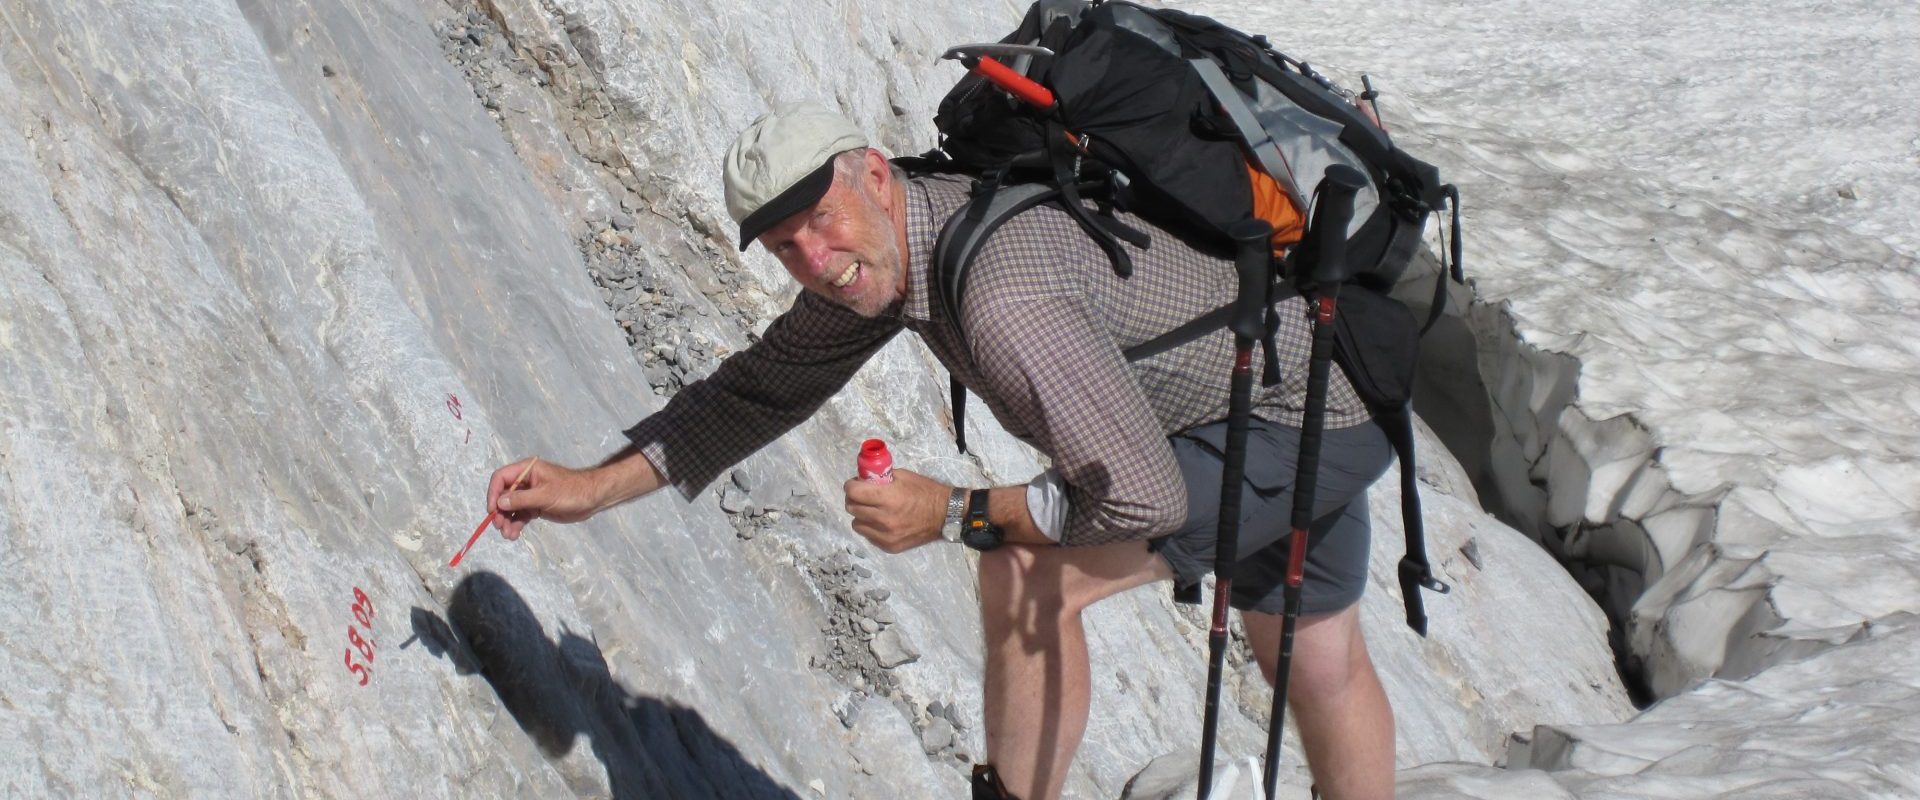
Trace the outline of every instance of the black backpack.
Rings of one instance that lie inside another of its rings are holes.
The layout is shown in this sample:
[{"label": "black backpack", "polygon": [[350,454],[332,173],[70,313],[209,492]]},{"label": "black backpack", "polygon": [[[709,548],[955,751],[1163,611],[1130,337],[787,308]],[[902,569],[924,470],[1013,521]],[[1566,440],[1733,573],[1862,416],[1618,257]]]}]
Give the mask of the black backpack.
[{"label": "black backpack", "polygon": [[[957,327],[968,267],[981,246],[1001,224],[1037,204],[1064,209],[1106,253],[1120,277],[1131,276],[1132,265],[1119,240],[1144,248],[1149,239],[1113,216],[1115,209],[1129,210],[1201,250],[1231,257],[1229,227],[1254,215],[1272,221],[1282,279],[1303,280],[1317,253],[1302,233],[1323,171],[1334,164],[1350,167],[1366,177],[1349,224],[1334,356],[1399,455],[1407,551],[1398,569],[1410,627],[1426,635],[1420,588],[1445,593],[1426,560],[1414,464],[1411,395],[1419,338],[1443,312],[1446,277],[1462,283],[1457,191],[1441,182],[1437,170],[1401,151],[1360,104],[1375,100],[1370,83],[1356,96],[1268,44],[1208,18],[1116,0],[1038,0],[1015,31],[998,44],[959,46],[948,52],[972,70],[944,97],[936,117],[941,146],[927,155],[897,160],[909,173],[952,172],[976,176],[973,196],[941,229],[930,268],[937,301]],[[1451,207],[1452,225],[1426,326],[1386,293],[1402,278],[1421,242],[1430,214]],[[1124,353],[1130,363],[1186,344],[1227,325],[1230,309],[1225,306]],[[952,383],[956,444],[965,453],[963,385]],[[1280,377],[1269,340],[1263,382],[1272,386]]]}]

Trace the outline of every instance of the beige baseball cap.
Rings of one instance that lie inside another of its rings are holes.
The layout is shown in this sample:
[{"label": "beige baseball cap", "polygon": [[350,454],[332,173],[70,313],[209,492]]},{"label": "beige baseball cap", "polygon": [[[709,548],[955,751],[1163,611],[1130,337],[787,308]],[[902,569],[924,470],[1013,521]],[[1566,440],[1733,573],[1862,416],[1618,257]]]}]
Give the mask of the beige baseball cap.
[{"label": "beige baseball cap", "polygon": [[724,158],[723,171],[726,204],[733,220],[740,226],[740,247],[742,251],[768,228],[818,202],[833,182],[832,158],[840,152],[869,146],[867,138],[851,121],[817,101],[783,104],[756,119],[741,133]]}]

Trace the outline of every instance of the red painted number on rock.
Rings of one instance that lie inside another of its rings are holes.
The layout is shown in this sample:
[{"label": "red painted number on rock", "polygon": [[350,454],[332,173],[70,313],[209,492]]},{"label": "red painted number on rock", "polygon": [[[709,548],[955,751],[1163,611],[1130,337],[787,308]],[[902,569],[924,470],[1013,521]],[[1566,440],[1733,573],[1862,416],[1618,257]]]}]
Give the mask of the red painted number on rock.
[{"label": "red painted number on rock", "polygon": [[[457,420],[463,420],[462,404],[458,397],[452,394],[447,394],[446,406],[452,415]],[[463,444],[471,442],[471,429],[467,428]]]},{"label": "red painted number on rock", "polygon": [[374,659],[373,645],[361,636],[358,627],[349,626],[348,640],[358,650],[363,658],[370,664]]},{"label": "red painted number on rock", "polygon": [[353,650],[347,649],[344,653],[345,664],[349,671],[359,675],[359,681],[358,685],[364,686],[369,683],[371,672],[368,668],[360,664],[355,663],[353,659]]},{"label": "red painted number on rock", "polygon": [[369,598],[360,588],[354,587],[354,593],[356,601],[353,607],[353,613],[360,626],[372,629],[373,608]]},{"label": "red painted number on rock", "polygon": [[[344,663],[349,671],[359,676],[359,686],[366,686],[372,676],[370,666],[375,659],[375,641],[362,635],[358,627],[350,625],[348,629],[348,640],[351,646],[344,651]],[[361,627],[365,627],[369,635],[373,632],[372,623],[374,616],[374,609],[370,599],[360,587],[354,587],[353,592],[355,600],[352,611],[355,620]],[[354,656],[357,650],[363,663],[356,663]]]}]

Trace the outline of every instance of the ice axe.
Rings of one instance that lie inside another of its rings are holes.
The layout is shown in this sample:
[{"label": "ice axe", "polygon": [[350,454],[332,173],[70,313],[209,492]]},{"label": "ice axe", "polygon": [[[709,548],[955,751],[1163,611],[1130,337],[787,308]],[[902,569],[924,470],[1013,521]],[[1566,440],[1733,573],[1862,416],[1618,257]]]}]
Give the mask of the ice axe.
[{"label": "ice axe", "polygon": [[[976,43],[959,45],[949,49],[941,56],[941,60],[957,60],[970,71],[981,76],[1015,97],[1044,112],[1053,110],[1056,101],[1052,92],[1040,84],[1026,77],[1024,71],[1034,56],[1052,56],[1054,52],[1046,47],[1000,43]],[[1000,59],[1011,61],[1012,66]]]}]

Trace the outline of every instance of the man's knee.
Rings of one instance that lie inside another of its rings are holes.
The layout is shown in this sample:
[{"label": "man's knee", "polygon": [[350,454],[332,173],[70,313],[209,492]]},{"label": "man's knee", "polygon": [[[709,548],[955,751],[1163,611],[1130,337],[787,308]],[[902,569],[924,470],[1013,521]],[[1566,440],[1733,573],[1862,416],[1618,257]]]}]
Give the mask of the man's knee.
[{"label": "man's knee", "polygon": [[1289,691],[1290,698],[1338,696],[1371,672],[1372,666],[1366,651],[1355,606],[1332,614],[1303,618],[1300,622],[1294,659],[1291,668]]},{"label": "man's knee", "polygon": [[983,614],[1007,617],[1030,617],[1037,612],[1059,613],[1066,610],[1061,583],[1056,574],[1050,581],[1043,573],[1041,553],[1032,548],[1017,546],[1007,546],[981,553],[978,565],[980,596]]},{"label": "man's knee", "polygon": [[982,553],[978,567],[981,600],[984,614],[1005,613],[1033,619],[1072,619],[1094,603],[1123,590],[1171,576],[1166,566],[1142,546],[1109,545],[1081,548],[1007,546]]}]

